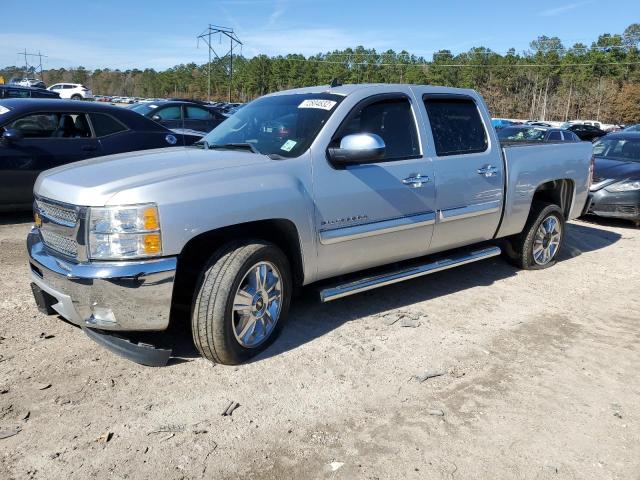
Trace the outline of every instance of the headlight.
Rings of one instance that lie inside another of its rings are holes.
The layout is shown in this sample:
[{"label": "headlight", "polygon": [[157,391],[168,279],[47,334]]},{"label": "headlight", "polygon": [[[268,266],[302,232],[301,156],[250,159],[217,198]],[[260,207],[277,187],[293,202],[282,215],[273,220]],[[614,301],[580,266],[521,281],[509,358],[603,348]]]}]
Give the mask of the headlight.
[{"label": "headlight", "polygon": [[89,213],[88,227],[89,237],[89,255],[90,259],[109,260],[118,260],[160,256],[162,252],[160,225],[157,206],[153,204],[143,204],[139,205],[110,207],[91,207]]},{"label": "headlight", "polygon": [[608,186],[604,189],[610,192],[624,192],[629,191],[640,190],[640,180],[634,180],[632,181],[626,181]]}]

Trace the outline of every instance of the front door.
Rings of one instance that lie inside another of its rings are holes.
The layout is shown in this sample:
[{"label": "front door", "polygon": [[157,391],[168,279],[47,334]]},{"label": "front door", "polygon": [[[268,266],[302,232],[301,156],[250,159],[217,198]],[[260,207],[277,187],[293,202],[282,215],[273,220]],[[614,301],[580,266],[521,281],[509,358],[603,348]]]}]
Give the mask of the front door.
[{"label": "front door", "polygon": [[338,146],[344,136],[357,133],[374,133],[382,137],[386,146],[384,159],[376,163],[356,165],[341,168],[331,165],[323,151],[313,151],[314,198],[316,205],[315,223],[318,234],[318,279],[423,255],[427,251],[431,238],[435,216],[433,172],[431,162],[422,155],[421,131],[417,127],[417,109],[413,97],[408,93],[376,95],[356,104],[333,136],[328,147]]}]

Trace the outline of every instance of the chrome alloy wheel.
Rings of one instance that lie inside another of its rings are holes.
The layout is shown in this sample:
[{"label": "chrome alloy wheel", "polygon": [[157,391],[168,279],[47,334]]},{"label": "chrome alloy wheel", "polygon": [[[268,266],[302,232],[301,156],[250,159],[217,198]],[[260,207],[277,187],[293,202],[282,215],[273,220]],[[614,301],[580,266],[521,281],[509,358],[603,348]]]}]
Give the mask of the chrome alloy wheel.
[{"label": "chrome alloy wheel", "polygon": [[280,273],[274,264],[262,261],[258,263],[249,269],[240,283],[234,298],[232,313],[233,317],[232,321],[234,334],[239,344],[246,348],[255,348],[265,341],[272,333],[277,323],[281,311],[282,301],[282,283]]},{"label": "chrome alloy wheel", "polygon": [[558,250],[562,234],[560,221],[555,215],[550,215],[543,220],[536,233],[533,245],[533,258],[537,265],[547,265],[554,257]]}]

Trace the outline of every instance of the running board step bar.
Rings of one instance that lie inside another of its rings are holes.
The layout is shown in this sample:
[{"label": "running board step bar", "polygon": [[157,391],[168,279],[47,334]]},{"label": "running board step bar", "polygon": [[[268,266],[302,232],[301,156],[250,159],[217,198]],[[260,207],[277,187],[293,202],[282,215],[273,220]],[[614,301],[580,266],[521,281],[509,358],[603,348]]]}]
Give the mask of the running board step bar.
[{"label": "running board step bar", "polygon": [[384,286],[415,278],[500,255],[502,250],[499,247],[494,246],[476,250],[463,252],[427,263],[412,266],[398,270],[361,278],[356,280],[322,289],[320,291],[320,298],[322,302],[327,302],[362,292]]}]

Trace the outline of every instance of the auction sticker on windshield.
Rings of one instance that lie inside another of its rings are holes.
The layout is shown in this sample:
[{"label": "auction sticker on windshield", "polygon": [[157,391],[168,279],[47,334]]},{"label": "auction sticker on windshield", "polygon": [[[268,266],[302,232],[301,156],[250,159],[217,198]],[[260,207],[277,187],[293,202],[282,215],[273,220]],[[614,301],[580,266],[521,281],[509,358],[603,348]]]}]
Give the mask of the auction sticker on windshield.
[{"label": "auction sticker on windshield", "polygon": [[307,99],[302,102],[297,108],[313,108],[327,110],[331,110],[335,106],[337,102],[332,100],[318,99]]},{"label": "auction sticker on windshield", "polygon": [[9,109],[5,107],[0,105],[0,115],[7,113],[10,111]]},{"label": "auction sticker on windshield", "polygon": [[294,148],[297,143],[296,141],[292,140],[287,140],[280,148],[285,151],[289,152],[290,151]]}]

